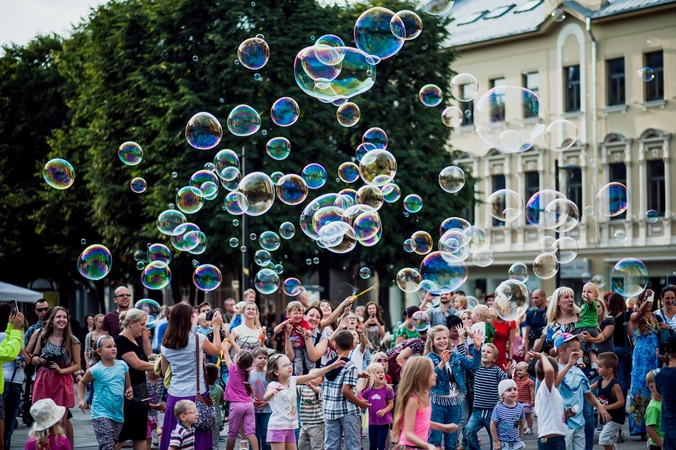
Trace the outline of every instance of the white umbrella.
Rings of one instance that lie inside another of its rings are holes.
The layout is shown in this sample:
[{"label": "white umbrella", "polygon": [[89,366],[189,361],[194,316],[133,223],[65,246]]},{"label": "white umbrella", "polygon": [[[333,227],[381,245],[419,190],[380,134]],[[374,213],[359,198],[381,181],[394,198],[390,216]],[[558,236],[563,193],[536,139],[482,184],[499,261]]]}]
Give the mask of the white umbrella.
[{"label": "white umbrella", "polygon": [[11,300],[15,300],[18,302],[29,303],[33,303],[42,298],[43,298],[43,294],[39,292],[13,285],[8,283],[0,282],[0,302],[6,302]]}]

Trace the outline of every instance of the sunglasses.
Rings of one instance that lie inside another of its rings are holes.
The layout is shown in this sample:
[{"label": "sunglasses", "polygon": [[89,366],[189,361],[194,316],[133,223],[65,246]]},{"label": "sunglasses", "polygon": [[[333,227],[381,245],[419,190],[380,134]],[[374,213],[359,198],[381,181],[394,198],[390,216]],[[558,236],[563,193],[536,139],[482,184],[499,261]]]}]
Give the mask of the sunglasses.
[{"label": "sunglasses", "polygon": [[48,310],[49,308],[50,307],[47,307],[43,308],[35,308],[35,311],[38,312],[44,312]]},{"label": "sunglasses", "polygon": [[116,298],[119,297],[131,297],[131,294],[120,294],[115,296]]},{"label": "sunglasses", "polygon": [[381,363],[385,362],[385,359],[381,358],[379,358],[374,360],[376,361],[374,362]]}]

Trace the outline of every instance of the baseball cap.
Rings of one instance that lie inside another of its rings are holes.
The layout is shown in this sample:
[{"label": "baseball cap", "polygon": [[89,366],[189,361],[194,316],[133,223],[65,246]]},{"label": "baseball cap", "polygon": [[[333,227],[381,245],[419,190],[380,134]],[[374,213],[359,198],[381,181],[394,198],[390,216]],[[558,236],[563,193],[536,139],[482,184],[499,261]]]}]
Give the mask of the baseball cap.
[{"label": "baseball cap", "polygon": [[578,339],[578,336],[570,333],[562,333],[555,337],[554,342],[554,350],[556,351],[563,343],[576,339]]}]

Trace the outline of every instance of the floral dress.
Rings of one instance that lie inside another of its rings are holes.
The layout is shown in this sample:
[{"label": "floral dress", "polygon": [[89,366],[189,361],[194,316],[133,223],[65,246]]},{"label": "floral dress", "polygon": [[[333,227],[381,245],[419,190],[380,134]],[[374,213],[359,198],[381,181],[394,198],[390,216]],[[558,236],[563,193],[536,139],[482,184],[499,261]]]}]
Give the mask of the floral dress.
[{"label": "floral dress", "polygon": [[628,407],[630,435],[634,436],[646,433],[645,412],[651,400],[651,393],[647,386],[645,381],[647,373],[659,367],[659,361],[656,354],[658,346],[659,318],[653,314],[654,324],[645,316],[640,319],[638,328],[635,333],[636,339],[636,344],[633,352],[630,390],[628,396]]},{"label": "floral dress", "polygon": [[[72,374],[61,375],[55,370],[43,366],[38,369],[33,389],[32,402],[34,403],[41,399],[50,398],[59,406],[63,406],[67,408],[72,408],[75,406],[74,383]],[[72,365],[73,361],[66,351],[65,347],[55,345],[48,341],[43,345],[42,352],[42,358],[54,358],[55,362],[63,369]],[[74,336],[72,336],[73,344],[79,344],[79,340]]]}]

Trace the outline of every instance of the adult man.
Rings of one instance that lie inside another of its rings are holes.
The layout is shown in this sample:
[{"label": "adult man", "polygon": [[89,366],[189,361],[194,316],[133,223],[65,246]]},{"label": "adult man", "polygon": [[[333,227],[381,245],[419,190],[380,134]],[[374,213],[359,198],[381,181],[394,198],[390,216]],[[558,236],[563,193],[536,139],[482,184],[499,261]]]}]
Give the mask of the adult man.
[{"label": "adult man", "polygon": [[304,287],[300,287],[300,291],[298,295],[298,299],[297,300],[302,304],[305,309],[309,306],[309,294],[305,288]]},{"label": "adult man", "polygon": [[27,346],[33,333],[38,330],[42,329],[42,323],[49,308],[49,305],[46,300],[43,298],[36,301],[35,305],[34,310],[38,318],[37,322],[29,327],[24,336],[24,347]]},{"label": "adult man", "polygon": [[451,307],[451,300],[454,293],[446,292],[441,294],[439,307],[424,309],[434,296],[428,291],[420,307],[420,309],[428,315],[430,319],[430,326],[446,325],[446,319],[449,315],[453,315],[457,314],[457,311]]},{"label": "adult man", "polygon": [[[545,292],[541,289],[536,289],[532,294],[532,300],[534,307],[526,314],[525,325],[523,344],[527,356],[532,344],[541,337],[542,332],[547,323],[546,313],[547,309],[547,301]],[[525,357],[529,360],[529,356]]]},{"label": "adult man", "polygon": [[233,298],[229,298],[225,300],[224,305],[225,312],[223,315],[223,320],[224,324],[230,324],[235,314],[235,301]]},{"label": "adult man", "polygon": [[198,305],[198,314],[206,313],[212,310],[212,308],[209,302],[205,301]]},{"label": "adult man", "polygon": [[[42,324],[49,309],[49,305],[46,300],[43,298],[36,301],[34,310],[38,318],[37,322],[29,327],[25,333],[24,338],[24,348],[27,348],[31,338],[34,333],[42,329]],[[31,402],[32,379],[36,367],[31,364],[27,364],[24,369],[25,375],[25,381],[26,385],[24,391],[23,399],[24,415],[24,422],[27,426],[31,426],[33,422],[29,414],[25,414],[30,410]]]},{"label": "adult man", "polygon": [[[115,289],[113,302],[117,305],[117,309],[108,313],[104,317],[102,327],[102,334],[106,334],[115,337],[119,335],[122,330],[120,323],[120,314],[124,311],[130,310],[131,304],[131,294],[127,288],[123,286],[121,286]],[[149,336],[149,330],[144,330],[142,338],[137,339],[137,343],[143,347],[144,352],[148,355],[152,354],[152,348]]]}]

